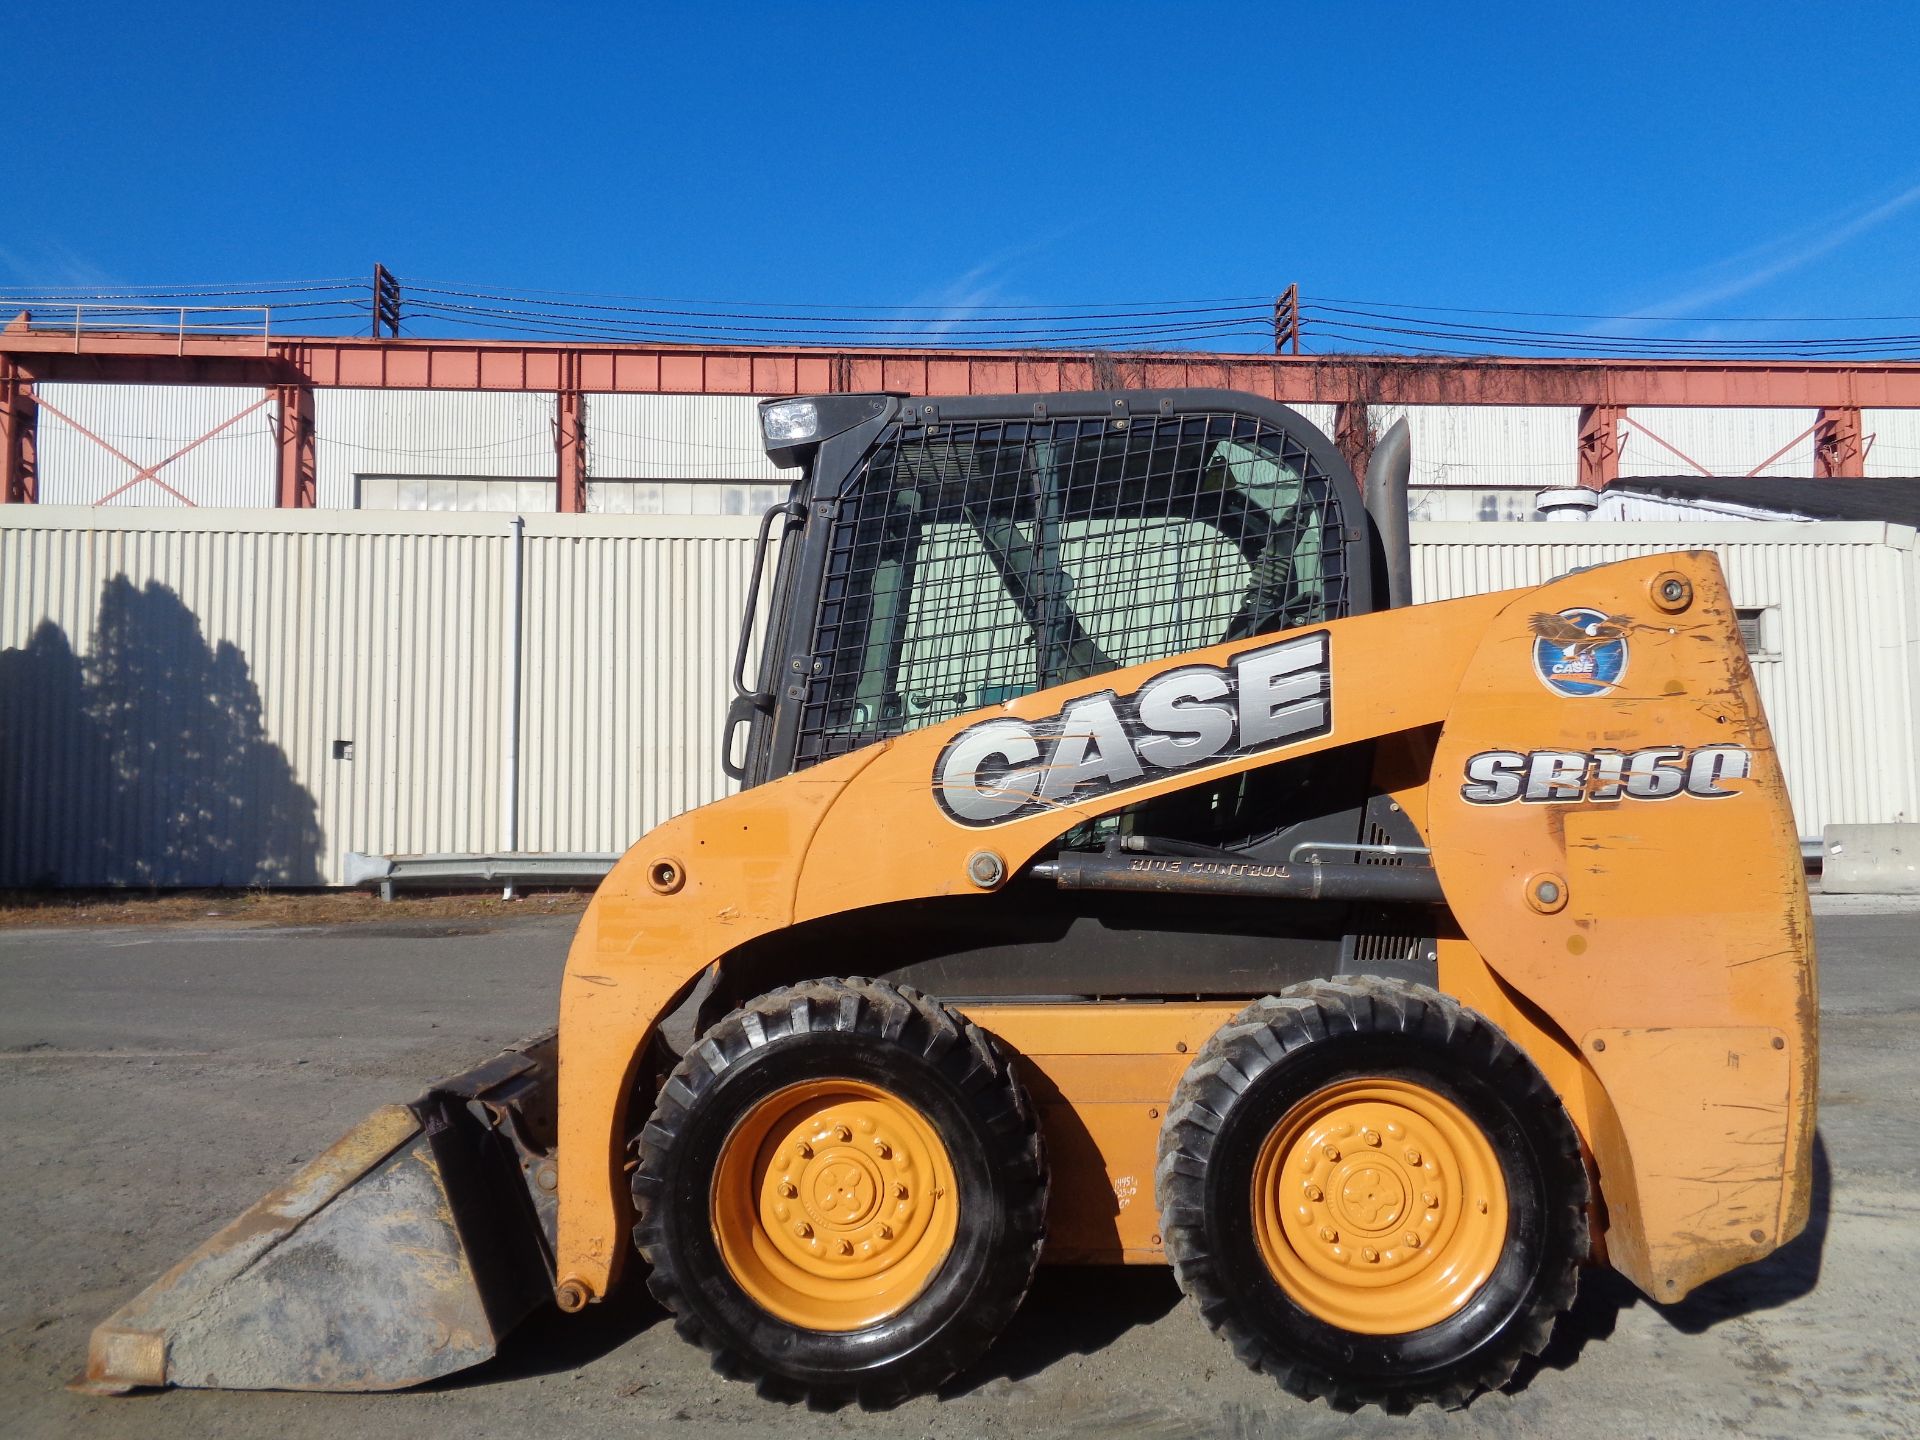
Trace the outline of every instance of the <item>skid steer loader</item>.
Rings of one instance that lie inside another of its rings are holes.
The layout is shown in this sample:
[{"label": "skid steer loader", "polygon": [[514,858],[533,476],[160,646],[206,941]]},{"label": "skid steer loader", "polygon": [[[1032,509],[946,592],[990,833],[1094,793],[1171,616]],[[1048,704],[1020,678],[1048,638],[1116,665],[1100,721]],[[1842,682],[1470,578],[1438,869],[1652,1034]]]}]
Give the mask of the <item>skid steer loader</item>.
[{"label": "skid steer loader", "polygon": [[570,947],[557,1030],[371,1118],[96,1330],[86,1385],[398,1388],[479,1362],[537,1305],[573,1313],[642,1280],[723,1370],[784,1396],[883,1405],[940,1384],[976,1359],[1015,1312],[1040,1263],[1167,1263],[1207,1324],[1292,1393],[1342,1405],[1461,1404],[1542,1347],[1583,1266],[1606,1263],[1666,1302],[1791,1240],[1808,1219],[1817,1045],[1814,961],[1805,888],[1786,793],[1720,568],[1705,552],[1622,560],[1529,588],[1411,607],[1403,426],[1377,448],[1365,494],[1331,443],[1289,408],[1230,392],[1189,390],[948,399],[833,394],[762,404],[767,451],[801,478],[763,522],[727,728],[727,766],[746,788],[644,836],[601,885]]}]

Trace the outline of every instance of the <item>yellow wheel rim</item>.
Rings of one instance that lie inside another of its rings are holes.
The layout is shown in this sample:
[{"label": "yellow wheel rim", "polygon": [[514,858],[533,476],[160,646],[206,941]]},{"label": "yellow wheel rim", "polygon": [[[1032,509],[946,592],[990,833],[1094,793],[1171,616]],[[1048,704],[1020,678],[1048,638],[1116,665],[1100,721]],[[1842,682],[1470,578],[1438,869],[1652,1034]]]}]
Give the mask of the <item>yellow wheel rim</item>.
[{"label": "yellow wheel rim", "polygon": [[902,1310],[927,1285],[952,1249],[959,1212],[951,1157],[923,1112],[881,1087],[843,1078],[797,1083],[765,1098],[745,1114],[722,1145],[709,1204],[713,1234],[730,1275],[757,1304],[783,1321],[815,1331],[850,1331],[876,1323]]},{"label": "yellow wheel rim", "polygon": [[1284,1291],[1308,1313],[1343,1330],[1376,1335],[1408,1333],[1441,1322],[1464,1306],[1488,1281],[1507,1241],[1508,1195],[1498,1160],[1482,1129],[1450,1100],[1418,1084],[1387,1078],[1362,1078],[1323,1088],[1290,1110],[1266,1139],[1255,1165],[1252,1195],[1255,1232],[1265,1262]]}]

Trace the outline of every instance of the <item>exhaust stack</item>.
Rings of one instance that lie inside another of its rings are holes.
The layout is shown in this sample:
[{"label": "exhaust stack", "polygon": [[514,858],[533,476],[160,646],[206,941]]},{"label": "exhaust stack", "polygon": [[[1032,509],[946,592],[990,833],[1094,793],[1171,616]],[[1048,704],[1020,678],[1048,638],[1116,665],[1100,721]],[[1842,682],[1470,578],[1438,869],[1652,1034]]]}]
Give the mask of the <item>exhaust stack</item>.
[{"label": "exhaust stack", "polygon": [[1410,433],[1405,417],[1398,419],[1373,449],[1364,480],[1364,500],[1380,549],[1388,608],[1399,608],[1412,603],[1409,497],[1411,456]]}]

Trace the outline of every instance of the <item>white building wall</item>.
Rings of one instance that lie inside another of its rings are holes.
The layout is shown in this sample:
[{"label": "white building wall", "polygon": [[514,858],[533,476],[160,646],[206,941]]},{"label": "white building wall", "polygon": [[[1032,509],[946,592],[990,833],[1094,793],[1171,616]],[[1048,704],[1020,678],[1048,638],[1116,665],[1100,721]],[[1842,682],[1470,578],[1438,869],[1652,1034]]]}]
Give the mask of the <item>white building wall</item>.
[{"label": "white building wall", "polygon": [[721,728],[732,692],[729,678],[747,586],[755,522],[664,517],[595,521],[585,533],[577,522],[529,522],[527,540],[522,773],[522,848],[534,850],[621,851],[653,826],[731,790],[720,765]]},{"label": "white building wall", "polygon": [[589,394],[586,400],[589,480],[713,480],[788,485],[796,472],[775,468],[764,453],[755,396]]},{"label": "white building wall", "polygon": [[[486,852],[503,846],[511,523],[505,515],[0,507],[0,884],[340,884],[345,853]],[[665,817],[727,793],[717,750],[755,525],[751,517],[530,517],[525,522],[519,815],[521,849],[619,851]],[[1764,611],[1755,672],[1782,754],[1803,835],[1827,823],[1920,819],[1915,770],[1916,621],[1914,532],[1893,526],[1750,523],[1684,525],[1415,525],[1416,593],[1423,600],[1537,583],[1578,566],[1668,549],[1707,546],[1720,552],[1739,606]]]},{"label": "white building wall", "polygon": [[[551,488],[556,474],[555,441],[556,398],[553,394],[500,391],[431,391],[320,389],[315,391],[316,500],[322,509],[354,509],[358,476],[546,480]],[[450,509],[459,492],[446,491]]]},{"label": "white building wall", "polygon": [[1291,402],[1283,402],[1306,419],[1322,433],[1330,438],[1333,436],[1337,406],[1314,402],[1297,403]]},{"label": "white building wall", "polygon": [[438,516],[431,534],[348,514],[202,510],[101,511],[12,506],[0,521],[0,885],[54,877],[64,884],[338,884],[345,850],[484,849],[498,839],[499,692],[506,543],[500,521]]},{"label": "white building wall", "polygon": [[1408,420],[1412,455],[1411,484],[1416,487],[1522,487],[1528,491],[1576,485],[1579,408],[1475,405],[1405,406],[1379,405],[1370,407],[1370,424],[1381,435],[1402,415]]},{"label": "white building wall", "polygon": [[[0,507],[0,884],[341,884],[346,853],[477,853],[504,847],[511,522],[506,516],[294,511],[127,511]],[[661,820],[727,792],[717,750],[755,526],[753,519],[531,517],[525,518],[520,849],[618,851]]]},{"label": "white building wall", "polygon": [[1629,476],[1702,474],[1741,476],[1750,474],[1808,476],[1813,473],[1814,442],[1811,430],[1819,413],[1815,409],[1630,407],[1620,430],[1620,475]]},{"label": "white building wall", "polygon": [[[274,504],[276,408],[261,388],[43,382],[34,387],[41,402],[36,438],[41,501],[47,504],[127,507],[270,506]],[[155,465],[191,445],[187,453],[156,470],[156,476],[123,489],[143,468]],[[243,417],[206,439],[200,439],[237,416]]]},{"label": "white building wall", "polygon": [[1863,470],[1868,477],[1920,477],[1920,410],[1902,409],[1867,409],[1862,411],[1861,433],[1866,449]]}]

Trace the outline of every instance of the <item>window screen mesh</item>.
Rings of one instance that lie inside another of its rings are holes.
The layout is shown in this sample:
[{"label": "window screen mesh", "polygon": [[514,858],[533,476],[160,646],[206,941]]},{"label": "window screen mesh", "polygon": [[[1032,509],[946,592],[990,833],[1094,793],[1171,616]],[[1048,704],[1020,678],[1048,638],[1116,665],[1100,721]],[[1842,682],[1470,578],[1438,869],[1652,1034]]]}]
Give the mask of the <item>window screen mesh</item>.
[{"label": "window screen mesh", "polygon": [[1045,419],[910,425],[892,431],[855,471],[834,518],[814,639],[813,676],[800,718],[797,764],[804,766],[873,741],[1071,679],[1347,613],[1347,591],[1341,517],[1326,476],[1298,439],[1255,416],[1210,412],[1164,417]]}]

